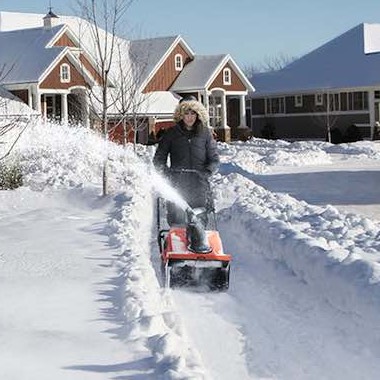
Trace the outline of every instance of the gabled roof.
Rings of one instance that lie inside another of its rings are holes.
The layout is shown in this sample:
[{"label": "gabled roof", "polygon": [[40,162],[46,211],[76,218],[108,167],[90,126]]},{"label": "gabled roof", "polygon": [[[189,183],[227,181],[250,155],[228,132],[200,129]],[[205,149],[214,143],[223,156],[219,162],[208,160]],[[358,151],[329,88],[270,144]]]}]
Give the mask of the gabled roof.
[{"label": "gabled roof", "polygon": [[0,68],[4,68],[4,72],[10,72],[2,80],[2,84],[37,82],[41,76],[47,69],[53,61],[59,57],[64,51],[65,47],[56,47],[45,49],[50,41],[64,26],[60,25],[48,30],[41,28],[36,28],[4,32],[0,32]]},{"label": "gabled roof", "polygon": [[142,88],[147,84],[177,45],[180,44],[191,57],[193,57],[194,53],[190,47],[185,42],[180,35],[175,36],[171,36],[137,40],[131,40],[130,43],[129,54],[131,61],[138,63],[140,65],[144,66],[144,72],[139,81]]},{"label": "gabled roof", "polygon": [[235,72],[250,91],[255,91],[252,85],[235,63],[229,54],[222,54],[220,55],[196,55],[193,61],[187,64],[184,68],[181,74],[174,83],[171,88],[172,91],[179,92],[189,90],[202,90],[207,88],[211,85],[215,78],[227,63],[231,65]]},{"label": "gabled roof", "polygon": [[380,85],[380,24],[360,24],[290,64],[281,70],[267,73],[255,74],[250,78],[256,89],[255,97],[264,95],[296,93],[337,89],[374,86]]}]

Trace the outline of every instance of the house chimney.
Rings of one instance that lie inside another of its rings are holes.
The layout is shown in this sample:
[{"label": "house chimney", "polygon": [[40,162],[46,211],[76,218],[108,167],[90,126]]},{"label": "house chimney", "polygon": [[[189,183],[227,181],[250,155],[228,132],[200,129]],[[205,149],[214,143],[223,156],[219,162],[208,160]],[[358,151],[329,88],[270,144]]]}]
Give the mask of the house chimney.
[{"label": "house chimney", "polygon": [[47,30],[51,30],[52,27],[56,25],[59,17],[52,12],[52,8],[50,6],[49,11],[43,18],[44,29]]}]

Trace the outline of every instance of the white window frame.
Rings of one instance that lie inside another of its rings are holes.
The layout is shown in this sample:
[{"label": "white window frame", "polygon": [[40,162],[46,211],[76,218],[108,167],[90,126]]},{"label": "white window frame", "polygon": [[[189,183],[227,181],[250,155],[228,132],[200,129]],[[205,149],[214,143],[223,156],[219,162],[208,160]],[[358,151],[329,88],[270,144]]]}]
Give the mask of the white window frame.
[{"label": "white window frame", "polygon": [[323,93],[318,93],[316,94],[315,95],[315,105],[318,106],[322,106],[323,104]]},{"label": "white window frame", "polygon": [[182,71],[183,67],[183,56],[180,54],[176,54],[174,58],[175,68],[176,71]]},{"label": "white window frame", "polygon": [[71,80],[71,76],[70,67],[67,63],[63,63],[60,67],[60,79],[61,83],[69,83]]},{"label": "white window frame", "polygon": [[294,99],[294,103],[295,107],[303,107],[303,96],[301,95],[295,95]]},{"label": "white window frame", "polygon": [[232,81],[231,76],[231,69],[229,68],[224,68],[223,71],[223,84],[226,85],[231,85]]},{"label": "white window frame", "polygon": [[265,107],[265,114],[270,114],[268,115],[275,114],[285,114],[286,112],[285,103],[286,105],[285,98],[286,97],[269,97],[271,98],[266,98]]}]

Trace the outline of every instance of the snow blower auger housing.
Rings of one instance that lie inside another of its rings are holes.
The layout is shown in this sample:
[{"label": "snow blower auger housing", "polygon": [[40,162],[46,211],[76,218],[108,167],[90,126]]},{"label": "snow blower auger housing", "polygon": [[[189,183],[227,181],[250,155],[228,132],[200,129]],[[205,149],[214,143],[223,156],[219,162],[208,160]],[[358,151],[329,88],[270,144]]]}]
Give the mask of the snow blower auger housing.
[{"label": "snow blower auger housing", "polygon": [[[187,223],[183,225],[167,226],[163,228],[163,222],[166,222],[166,203],[164,199],[158,198],[157,208],[158,224],[158,241],[160,250],[162,269],[162,276],[165,287],[188,287],[207,290],[218,291],[228,290],[229,284],[230,264],[231,256],[224,253],[221,239],[219,233],[216,229],[216,225],[214,212],[208,214],[209,223],[206,230],[201,221],[201,213],[208,212],[204,209],[186,209],[186,215]],[[210,224],[214,227],[209,229]]]}]

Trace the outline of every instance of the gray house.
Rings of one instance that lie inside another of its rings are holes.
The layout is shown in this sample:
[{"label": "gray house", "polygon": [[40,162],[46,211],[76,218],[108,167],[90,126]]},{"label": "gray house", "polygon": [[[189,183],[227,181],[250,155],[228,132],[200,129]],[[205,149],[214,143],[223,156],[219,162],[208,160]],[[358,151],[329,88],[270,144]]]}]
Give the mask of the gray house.
[{"label": "gray house", "polygon": [[364,138],[373,138],[377,124],[380,120],[380,24],[364,24],[355,27],[290,64],[278,71],[256,74],[250,79],[256,90],[247,102],[250,116],[249,121],[254,135],[260,137],[272,137],[290,139],[312,138],[323,139],[331,132],[343,136],[354,132]]}]

